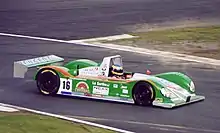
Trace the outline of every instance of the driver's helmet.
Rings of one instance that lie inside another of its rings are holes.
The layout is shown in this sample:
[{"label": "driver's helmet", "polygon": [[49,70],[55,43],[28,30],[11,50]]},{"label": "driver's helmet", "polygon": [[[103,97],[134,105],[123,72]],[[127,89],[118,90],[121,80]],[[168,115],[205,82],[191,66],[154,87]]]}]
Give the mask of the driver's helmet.
[{"label": "driver's helmet", "polygon": [[111,72],[113,76],[122,76],[123,74],[123,67],[120,65],[112,65],[112,67]]}]

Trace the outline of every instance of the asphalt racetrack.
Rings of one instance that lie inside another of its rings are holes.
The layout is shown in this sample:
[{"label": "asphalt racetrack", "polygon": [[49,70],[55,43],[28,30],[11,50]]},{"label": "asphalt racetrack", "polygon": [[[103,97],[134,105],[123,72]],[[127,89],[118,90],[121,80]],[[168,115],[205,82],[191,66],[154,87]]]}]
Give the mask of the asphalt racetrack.
[{"label": "asphalt racetrack", "polygon": [[[220,70],[214,69],[207,69],[198,64],[186,62],[163,59],[156,57],[94,47],[89,47],[78,45],[29,39],[0,36],[0,102],[17,105],[30,108],[53,113],[57,113],[103,124],[136,132],[145,133],[150,132],[161,133],[165,132],[214,133],[219,133],[220,129],[219,125],[220,121],[220,108],[218,105],[220,98],[219,94],[220,90],[219,88]],[[205,95],[207,100],[171,110],[151,107],[140,107],[128,104],[122,104],[111,102],[106,102],[95,100],[81,99],[65,97],[48,97],[38,94],[35,83],[32,79],[33,69],[28,73],[25,79],[12,79],[12,66],[14,61],[46,55],[55,54],[63,57],[68,61],[73,59],[88,58],[97,61],[101,61],[104,56],[119,54],[123,56],[125,69],[137,72],[145,72],[148,68],[154,73],[173,71],[178,71],[186,73],[193,78],[196,84],[198,94]],[[0,32],[5,33],[13,33],[33,36],[64,39],[69,40],[74,39],[117,34],[126,32],[122,29],[118,28],[124,25],[129,25],[137,23],[155,22],[166,21],[167,19],[200,17],[201,18],[216,18],[220,17],[220,2],[216,0],[184,0],[134,0],[110,0],[80,0],[72,2],[67,0],[63,2],[59,0],[46,0],[42,1],[36,0],[21,0],[17,2],[10,0],[6,2],[0,2]]]}]

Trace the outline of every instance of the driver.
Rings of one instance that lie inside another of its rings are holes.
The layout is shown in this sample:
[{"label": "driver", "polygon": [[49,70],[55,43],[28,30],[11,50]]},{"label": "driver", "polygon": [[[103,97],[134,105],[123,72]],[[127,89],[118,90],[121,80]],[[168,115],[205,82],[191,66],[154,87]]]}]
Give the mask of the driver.
[{"label": "driver", "polygon": [[123,67],[119,65],[112,65],[112,67],[110,69],[110,77],[117,78],[118,78],[122,79],[124,74],[123,71]]}]

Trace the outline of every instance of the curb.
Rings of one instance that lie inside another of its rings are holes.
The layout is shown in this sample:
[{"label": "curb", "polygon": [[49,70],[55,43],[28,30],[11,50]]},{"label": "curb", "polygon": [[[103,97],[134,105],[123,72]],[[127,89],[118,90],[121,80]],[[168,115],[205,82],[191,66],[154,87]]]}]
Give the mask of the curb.
[{"label": "curb", "polygon": [[91,42],[95,41],[93,42],[102,41],[113,41],[123,39],[137,38],[137,36],[135,36],[127,34],[122,34],[120,35],[116,35],[104,37],[100,37],[87,39],[75,40],[71,40],[67,42],[71,43],[84,42]]},{"label": "curb", "polygon": [[15,112],[20,111],[16,109],[3,106],[0,105],[0,112]]},{"label": "curb", "polygon": [[71,118],[69,117],[56,114],[49,113],[36,110],[26,108],[13,105],[8,104],[0,103],[0,106],[2,106],[6,108],[12,108],[16,110],[22,110],[30,112],[37,114],[45,115],[48,116],[57,118],[70,121],[78,123],[80,123],[88,125],[97,127],[106,129],[122,133],[135,133],[130,131],[125,130],[112,127],[99,124],[86,121],[73,118]]}]

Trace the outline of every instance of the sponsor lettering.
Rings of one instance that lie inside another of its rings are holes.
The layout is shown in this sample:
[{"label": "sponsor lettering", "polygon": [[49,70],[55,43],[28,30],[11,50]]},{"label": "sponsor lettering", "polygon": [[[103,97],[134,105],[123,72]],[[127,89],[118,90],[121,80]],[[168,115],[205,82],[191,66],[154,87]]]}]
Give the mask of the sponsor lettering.
[{"label": "sponsor lettering", "polygon": [[107,71],[107,64],[104,64],[102,68],[101,69],[100,74],[101,72],[100,76],[104,76],[105,74],[106,69]]},{"label": "sponsor lettering", "polygon": [[105,63],[102,69],[102,71],[106,71],[107,67],[107,63],[106,65]]},{"label": "sponsor lettering", "polygon": [[20,63],[22,63],[24,65],[29,65],[36,64],[45,63],[50,61],[54,59],[50,57],[52,56],[44,56],[46,57],[41,57],[32,59],[24,60],[25,61],[20,61]]},{"label": "sponsor lettering", "polygon": [[123,88],[122,93],[127,94],[128,94],[128,90],[124,89]]},{"label": "sponsor lettering", "polygon": [[167,86],[165,87],[169,87],[174,89],[178,89],[181,88],[177,85],[173,83],[163,79],[158,79],[159,82],[165,85]]},{"label": "sponsor lettering", "polygon": [[73,95],[84,95],[84,93],[78,92],[72,92]]},{"label": "sponsor lettering", "polygon": [[86,72],[93,71],[97,71],[98,69],[98,67],[90,67],[92,68],[88,68],[82,69]]},{"label": "sponsor lettering", "polygon": [[119,96],[123,97],[127,97],[127,98],[131,96],[122,94]]},{"label": "sponsor lettering", "polygon": [[98,71],[91,70],[85,69],[83,69],[78,72],[82,75],[94,75],[98,74]]},{"label": "sponsor lettering", "polygon": [[89,87],[87,83],[85,82],[79,82],[78,84],[77,82],[76,89],[77,92],[89,93]]},{"label": "sponsor lettering", "polygon": [[113,84],[114,89],[115,88],[118,88],[118,84]]},{"label": "sponsor lettering", "polygon": [[97,97],[102,98],[103,96],[104,95],[92,94],[92,97]]},{"label": "sponsor lettering", "polygon": [[97,85],[100,86],[109,87],[109,84],[108,84],[101,82],[97,82],[96,86]]},{"label": "sponsor lettering", "polygon": [[121,86],[121,89],[127,89],[127,86]]},{"label": "sponsor lettering", "polygon": [[93,86],[93,94],[107,95],[109,94],[109,88],[97,86]]},{"label": "sponsor lettering", "polygon": [[92,81],[92,85],[96,85],[96,82],[94,81]]},{"label": "sponsor lettering", "polygon": [[64,78],[60,78],[60,83],[59,92],[61,93],[62,92],[71,94],[72,92],[72,80],[70,79],[71,80]]}]

